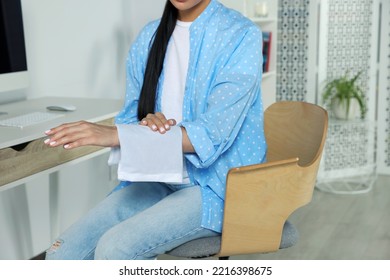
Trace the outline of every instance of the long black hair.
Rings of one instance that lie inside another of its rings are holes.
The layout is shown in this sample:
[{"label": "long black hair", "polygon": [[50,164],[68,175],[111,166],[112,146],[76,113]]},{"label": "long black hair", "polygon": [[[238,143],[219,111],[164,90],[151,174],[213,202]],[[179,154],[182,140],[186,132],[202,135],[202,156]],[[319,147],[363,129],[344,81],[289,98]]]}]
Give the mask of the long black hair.
[{"label": "long black hair", "polygon": [[166,52],[169,40],[175,28],[178,12],[169,0],[167,0],[160,23],[154,35],[154,39],[148,55],[147,63],[145,71],[144,79],[140,95],[137,114],[140,121],[149,113],[154,113],[156,100],[156,94],[158,82],[163,66]]}]

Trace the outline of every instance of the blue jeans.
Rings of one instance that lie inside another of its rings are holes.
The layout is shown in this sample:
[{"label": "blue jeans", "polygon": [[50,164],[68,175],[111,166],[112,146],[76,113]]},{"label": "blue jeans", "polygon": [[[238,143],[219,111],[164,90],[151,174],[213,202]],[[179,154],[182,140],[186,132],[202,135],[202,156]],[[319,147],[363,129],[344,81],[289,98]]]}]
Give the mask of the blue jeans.
[{"label": "blue jeans", "polygon": [[219,233],[201,227],[202,209],[201,191],[199,186],[178,186],[159,183],[133,183],[132,185],[115,192],[108,196],[82,219],[74,224],[59,237],[47,251],[46,256],[47,260],[62,259],[117,259],[153,259],[188,241],[199,238],[219,235]]}]

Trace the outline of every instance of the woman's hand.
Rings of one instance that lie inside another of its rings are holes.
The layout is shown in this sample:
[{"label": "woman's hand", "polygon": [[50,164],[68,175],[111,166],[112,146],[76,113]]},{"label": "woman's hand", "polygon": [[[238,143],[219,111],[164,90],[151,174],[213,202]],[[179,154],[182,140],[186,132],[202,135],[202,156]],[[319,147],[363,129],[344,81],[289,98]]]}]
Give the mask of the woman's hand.
[{"label": "woman's hand", "polygon": [[[154,131],[158,131],[162,134],[169,130],[171,126],[175,126],[176,124],[176,120],[172,119],[167,119],[162,113],[158,112],[154,114],[148,114],[145,118],[140,121],[140,125],[147,126],[153,130]],[[189,139],[186,131],[184,127],[181,127],[182,135],[182,148],[184,153],[194,153],[195,151]]]},{"label": "woman's hand", "polygon": [[167,120],[163,113],[158,112],[154,114],[149,113],[146,117],[141,120],[139,124],[144,126],[148,126],[150,128],[154,131],[158,131],[162,134],[169,130],[171,126],[175,126],[176,124],[176,120],[172,119]]},{"label": "woman's hand", "polygon": [[64,124],[46,131],[45,134],[51,138],[46,139],[44,143],[49,146],[53,147],[62,146],[66,149],[70,149],[82,146],[91,145],[95,146],[112,147],[119,146],[119,142],[117,130],[116,126],[112,126],[102,125],[91,123],[83,121],[77,122]]}]

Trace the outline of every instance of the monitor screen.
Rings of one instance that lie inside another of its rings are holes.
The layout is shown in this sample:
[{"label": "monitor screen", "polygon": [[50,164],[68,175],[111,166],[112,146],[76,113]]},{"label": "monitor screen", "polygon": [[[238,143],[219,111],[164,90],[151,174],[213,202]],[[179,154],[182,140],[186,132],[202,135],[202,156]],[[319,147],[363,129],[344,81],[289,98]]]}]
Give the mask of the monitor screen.
[{"label": "monitor screen", "polygon": [[[28,83],[27,68],[26,52],[24,34],[21,0],[0,0],[0,93],[27,87]],[[1,95],[0,97],[0,103],[1,101]]]}]

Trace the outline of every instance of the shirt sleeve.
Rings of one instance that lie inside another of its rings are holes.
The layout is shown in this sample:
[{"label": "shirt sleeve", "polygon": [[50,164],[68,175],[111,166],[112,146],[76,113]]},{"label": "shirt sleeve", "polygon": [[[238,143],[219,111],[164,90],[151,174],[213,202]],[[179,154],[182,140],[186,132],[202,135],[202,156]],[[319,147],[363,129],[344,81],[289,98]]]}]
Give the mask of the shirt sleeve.
[{"label": "shirt sleeve", "polygon": [[236,46],[231,46],[229,50],[227,63],[217,73],[209,94],[206,111],[193,121],[185,122],[180,123],[186,130],[189,138],[195,150],[196,154],[187,154],[186,158],[198,168],[205,168],[211,165],[225,151],[231,146],[237,136],[250,108],[261,93],[262,59],[262,36],[260,30],[256,27],[251,27],[239,40]]}]

